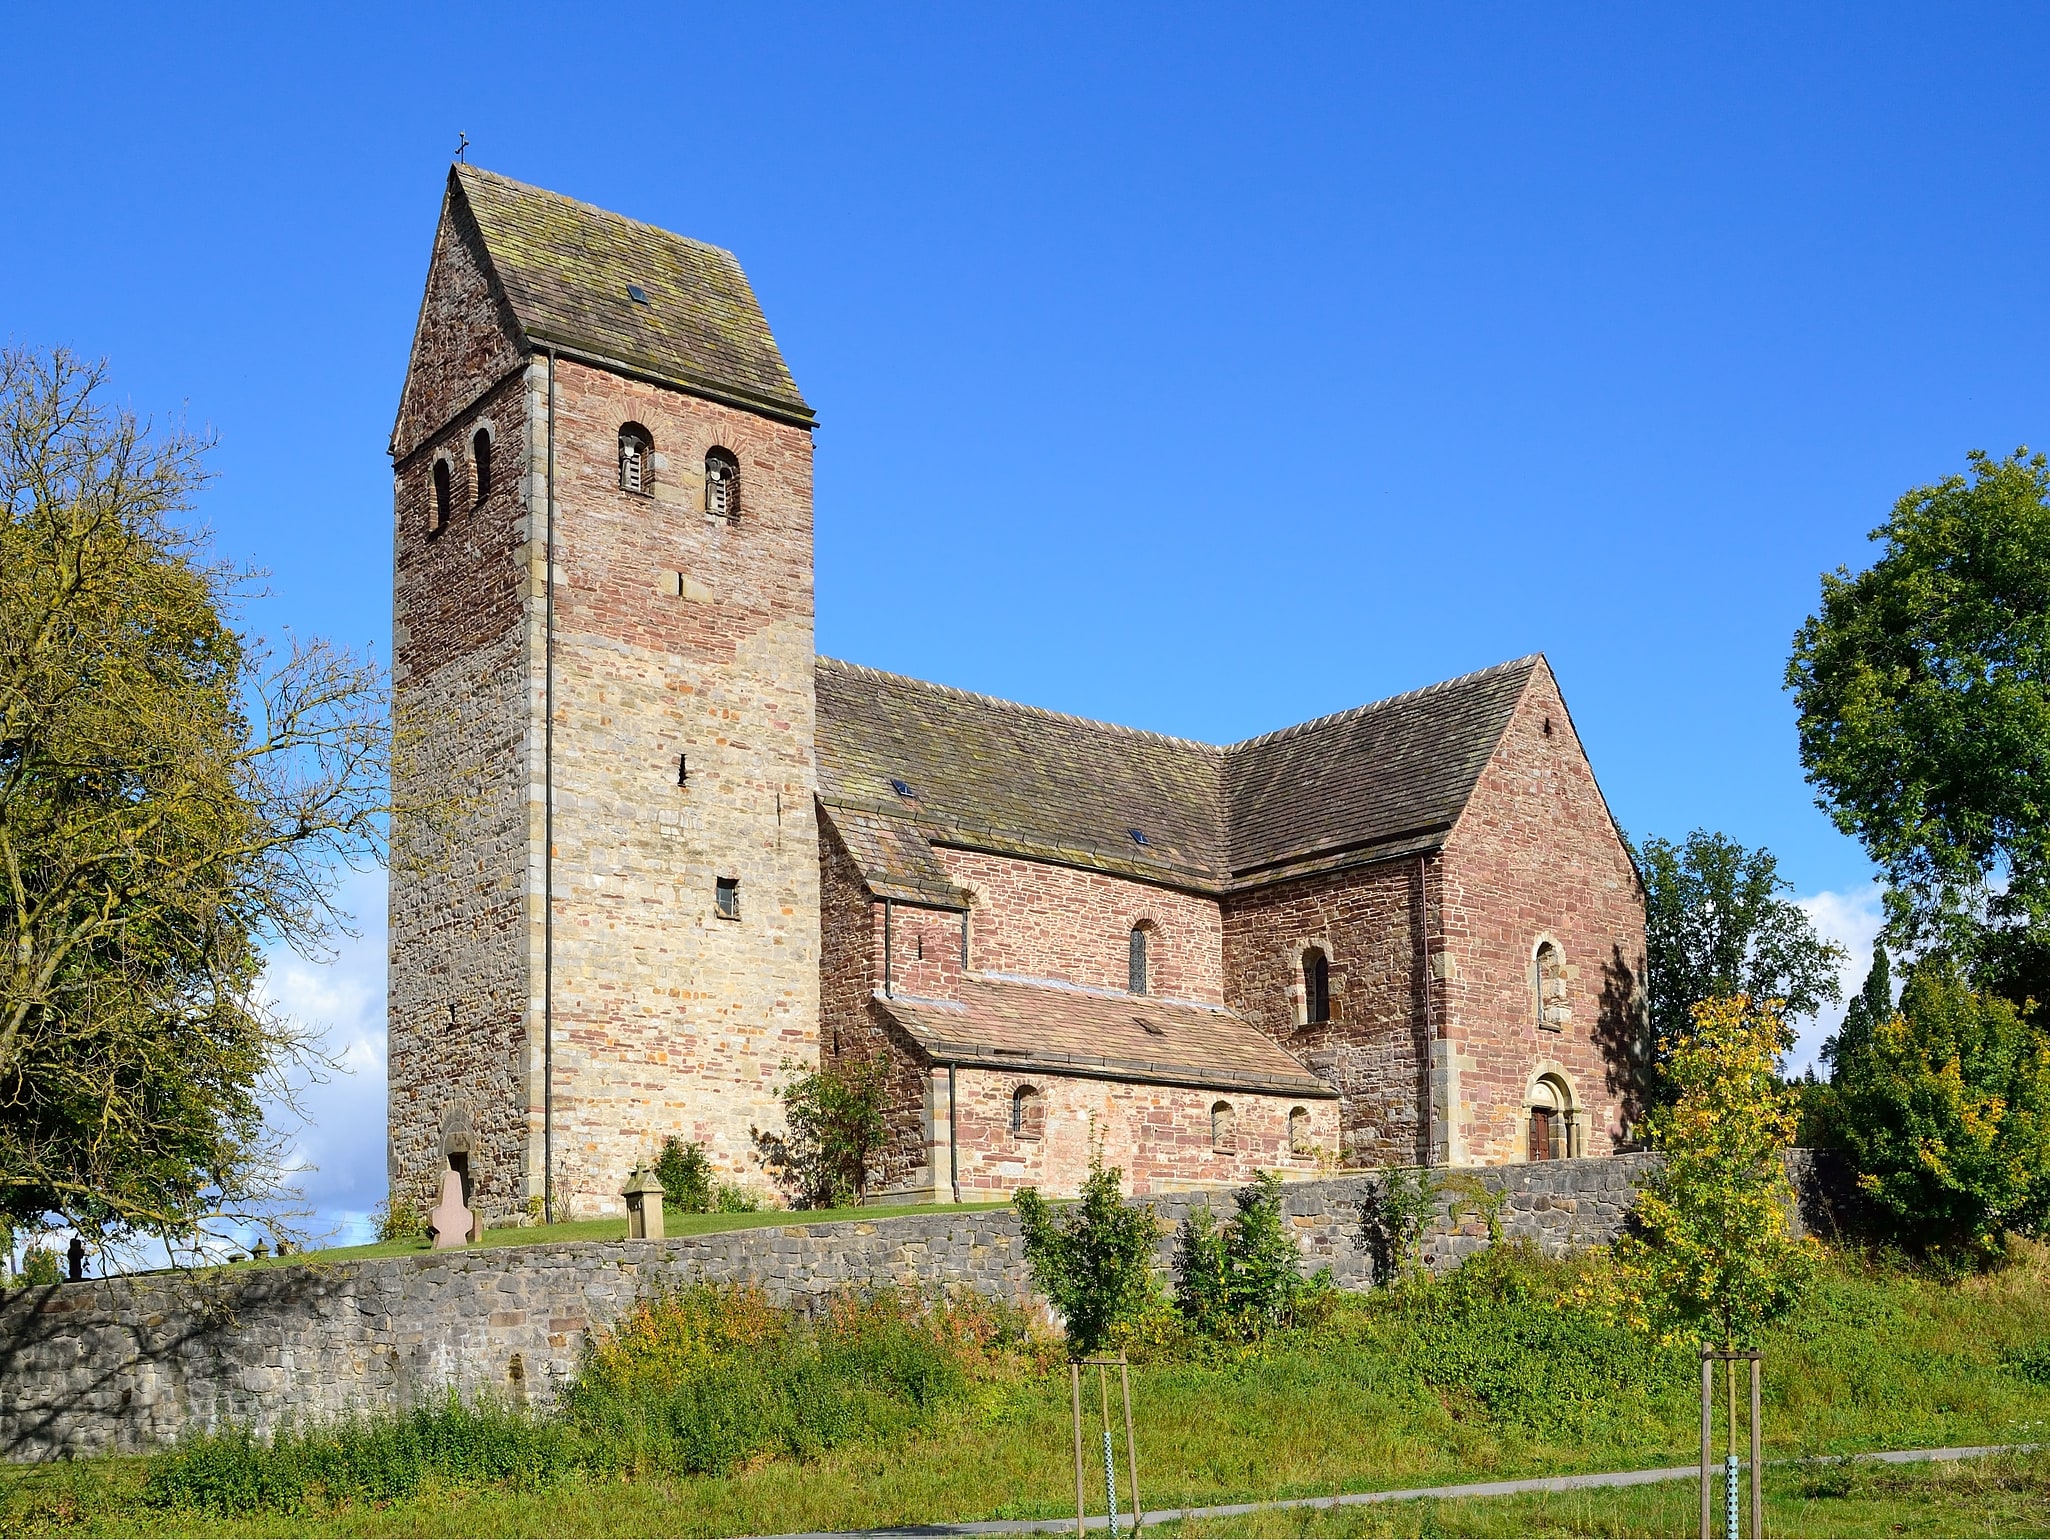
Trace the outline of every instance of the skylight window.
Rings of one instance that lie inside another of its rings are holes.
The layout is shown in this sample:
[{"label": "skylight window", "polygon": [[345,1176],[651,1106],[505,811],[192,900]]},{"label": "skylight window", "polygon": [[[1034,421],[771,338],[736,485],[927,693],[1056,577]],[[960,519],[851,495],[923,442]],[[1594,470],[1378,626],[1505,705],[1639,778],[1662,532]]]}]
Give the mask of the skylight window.
[{"label": "skylight window", "polygon": [[627,293],[631,302],[642,305],[650,304],[646,291],[638,285],[630,284],[627,287]]},{"label": "skylight window", "polygon": [[1132,828],[1127,831],[1135,843],[1143,847],[1151,845],[1146,833],[1137,828]]},{"label": "skylight window", "polygon": [[905,799],[914,799],[915,795],[911,786],[905,780],[893,778],[890,783],[896,794]]}]

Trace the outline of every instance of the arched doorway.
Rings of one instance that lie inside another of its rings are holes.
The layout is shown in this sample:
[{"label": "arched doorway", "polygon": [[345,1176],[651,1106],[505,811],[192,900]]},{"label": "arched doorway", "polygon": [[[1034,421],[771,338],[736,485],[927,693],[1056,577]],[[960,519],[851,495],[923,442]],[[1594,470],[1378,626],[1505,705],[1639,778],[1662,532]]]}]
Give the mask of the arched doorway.
[{"label": "arched doorway", "polygon": [[1527,1159],[1533,1162],[1571,1158],[1579,1154],[1574,1102],[1570,1088],[1559,1075],[1545,1074],[1534,1081],[1529,1095]]}]

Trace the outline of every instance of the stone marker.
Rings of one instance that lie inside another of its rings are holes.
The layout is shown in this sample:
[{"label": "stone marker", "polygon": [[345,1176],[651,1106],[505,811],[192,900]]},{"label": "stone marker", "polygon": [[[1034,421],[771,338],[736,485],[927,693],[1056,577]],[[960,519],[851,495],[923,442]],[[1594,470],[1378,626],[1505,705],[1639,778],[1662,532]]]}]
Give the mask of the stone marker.
[{"label": "stone marker", "polygon": [[660,1239],[664,1238],[663,1187],[653,1172],[644,1167],[638,1167],[631,1173],[623,1194],[627,1206],[629,1239]]},{"label": "stone marker", "polygon": [[460,1172],[450,1169],[444,1172],[439,1200],[428,1221],[428,1230],[434,1250],[450,1249],[464,1245],[469,1241],[476,1226],[476,1218],[463,1202],[462,1179]]}]

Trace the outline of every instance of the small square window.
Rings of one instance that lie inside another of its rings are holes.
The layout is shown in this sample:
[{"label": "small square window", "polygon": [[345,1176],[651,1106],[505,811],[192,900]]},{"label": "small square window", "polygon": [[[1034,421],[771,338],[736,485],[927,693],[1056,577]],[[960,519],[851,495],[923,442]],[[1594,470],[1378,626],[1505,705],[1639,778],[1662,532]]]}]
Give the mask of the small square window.
[{"label": "small square window", "polygon": [[739,884],[736,878],[720,877],[715,881],[715,906],[717,915],[722,918],[736,920],[740,918],[738,890]]}]

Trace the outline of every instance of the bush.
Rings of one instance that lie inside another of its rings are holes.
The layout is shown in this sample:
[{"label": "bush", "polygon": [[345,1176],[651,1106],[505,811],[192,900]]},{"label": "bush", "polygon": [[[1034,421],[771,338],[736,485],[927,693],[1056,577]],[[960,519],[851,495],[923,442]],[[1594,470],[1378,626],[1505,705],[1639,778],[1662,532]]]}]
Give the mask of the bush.
[{"label": "bush", "polygon": [[1036,1286],[1062,1315],[1071,1352],[1078,1358],[1105,1348],[1119,1329],[1137,1326],[1161,1301],[1154,1268],[1159,1225],[1150,1206],[1124,1203],[1121,1193],[1121,1170],[1103,1166],[1100,1147],[1092,1147],[1088,1174],[1078,1203],[1057,1213],[1033,1187],[1021,1189],[1012,1200],[1021,1222],[1025,1254]]},{"label": "bush", "polygon": [[24,1250],[20,1281],[27,1286],[55,1285],[64,1280],[64,1268],[58,1254],[50,1248],[38,1245],[30,1245]]},{"label": "bush", "polygon": [[372,1220],[376,1240],[380,1243],[387,1243],[424,1240],[426,1232],[425,1218],[417,1208],[396,1194],[391,1194],[373,1211]]},{"label": "bush", "polygon": [[671,1136],[666,1138],[655,1166],[655,1175],[664,1190],[664,1206],[686,1213],[697,1214],[710,1212],[715,1208],[711,1164],[702,1144]]},{"label": "bush", "polygon": [[889,1059],[880,1052],[869,1060],[854,1059],[844,1067],[827,1067],[799,1075],[779,1091],[785,1108],[786,1132],[779,1134],[755,1131],[753,1137],[763,1159],[797,1208],[830,1208],[865,1202],[870,1171],[885,1136]]},{"label": "bush", "polygon": [[737,1184],[723,1183],[717,1186],[714,1196],[714,1205],[718,1213],[749,1213],[761,1211],[763,1204],[761,1198],[749,1189]]},{"label": "bush", "polygon": [[2041,1026],[1999,995],[1974,991],[1953,963],[1931,958],[1913,968],[1897,1011],[1858,1038],[1841,1042],[1834,1079],[1842,1133],[1863,1190],[1873,1201],[1895,1241],[1914,1252],[1997,1256],[2008,1232],[2034,1233],[2050,1205],[2050,1042]]},{"label": "bush", "polygon": [[1422,1268],[1421,1241],[1436,1213],[1440,1193],[1438,1181],[1431,1171],[1387,1167],[1378,1172],[1372,1197],[1361,1203],[1359,1216],[1365,1244],[1373,1261],[1376,1282],[1386,1285]]},{"label": "bush", "polygon": [[1272,1172],[1261,1172],[1235,1195],[1236,1214],[1220,1226],[1207,1207],[1193,1210],[1178,1231],[1176,1259],[1176,1303],[1188,1325],[1206,1337],[1244,1341],[1255,1339],[1272,1329],[1294,1325],[1306,1300],[1327,1295],[1332,1287],[1327,1268],[1313,1282],[1302,1277],[1300,1247],[1281,1214],[1281,1178]]}]

